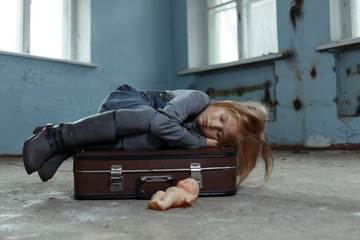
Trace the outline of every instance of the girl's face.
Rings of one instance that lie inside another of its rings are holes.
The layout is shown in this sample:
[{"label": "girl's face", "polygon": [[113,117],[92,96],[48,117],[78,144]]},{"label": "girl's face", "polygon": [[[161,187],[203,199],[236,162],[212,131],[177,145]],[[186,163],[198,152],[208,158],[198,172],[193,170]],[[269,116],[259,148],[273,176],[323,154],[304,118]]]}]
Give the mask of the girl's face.
[{"label": "girl's face", "polygon": [[239,128],[238,123],[235,117],[228,112],[225,108],[221,107],[211,106],[207,108],[198,116],[197,123],[201,130],[204,135],[208,138],[216,140],[220,143],[228,143],[235,138],[238,134],[240,129]]}]

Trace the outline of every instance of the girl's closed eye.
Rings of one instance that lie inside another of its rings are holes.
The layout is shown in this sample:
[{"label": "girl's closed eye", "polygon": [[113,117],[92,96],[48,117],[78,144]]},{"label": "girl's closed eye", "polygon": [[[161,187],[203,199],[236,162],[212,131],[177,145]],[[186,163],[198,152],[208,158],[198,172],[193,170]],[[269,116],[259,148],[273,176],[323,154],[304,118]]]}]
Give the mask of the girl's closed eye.
[{"label": "girl's closed eye", "polygon": [[221,122],[224,123],[226,122],[229,116],[228,117],[229,114],[228,113],[224,113],[224,115],[223,113],[220,119]]},{"label": "girl's closed eye", "polygon": [[223,132],[220,130],[218,130],[217,134],[217,138],[220,139],[223,137]]}]

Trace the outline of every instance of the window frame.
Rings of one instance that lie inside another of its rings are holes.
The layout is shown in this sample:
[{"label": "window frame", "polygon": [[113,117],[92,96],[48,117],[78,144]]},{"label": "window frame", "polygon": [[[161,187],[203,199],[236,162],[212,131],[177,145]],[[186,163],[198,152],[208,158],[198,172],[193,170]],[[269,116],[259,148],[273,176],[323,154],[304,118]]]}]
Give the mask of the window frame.
[{"label": "window frame", "polygon": [[222,9],[222,8],[232,4],[235,3],[236,16],[236,21],[237,27],[236,25],[237,45],[237,57],[238,59],[233,61],[237,61],[241,59],[241,51],[240,46],[242,45],[241,38],[241,24],[239,24],[240,21],[239,16],[240,12],[239,11],[241,10],[239,5],[240,5],[241,0],[228,0],[227,2],[218,4],[213,6],[207,6],[206,9],[206,14],[208,34],[207,35],[207,42],[208,48],[207,46],[208,56],[208,64],[211,65],[222,64],[224,63],[211,63],[216,61],[217,60],[213,57],[219,54],[211,51],[210,47],[218,44],[211,42],[215,40],[210,36],[212,31],[216,33],[216,27],[213,29],[209,28],[209,22],[213,19],[210,19],[211,12],[214,11],[218,11],[220,12],[229,9]]},{"label": "window frame", "polygon": [[[342,9],[339,7],[342,3],[337,0],[329,0],[330,18],[330,35],[331,41],[323,43],[316,45],[315,51],[322,52],[329,51],[327,52],[341,51],[344,49],[349,49],[351,48],[356,49],[360,48],[360,36],[353,36],[353,24],[351,14],[354,10],[352,8],[348,8],[344,7]],[[354,2],[352,0],[348,6],[353,6]],[[360,13],[355,17],[360,19]],[[339,4],[336,8],[335,4]],[[346,0],[339,0],[342,1]]]},{"label": "window frame", "polygon": [[291,56],[292,52],[289,50],[283,50],[278,52],[265,55],[262,56],[249,58],[232,62],[219,64],[203,66],[185,69],[178,71],[178,75],[182,76],[192,74],[198,74],[208,72],[212,72],[221,70],[234,68],[242,66],[257,64],[263,63],[266,62],[271,62],[280,59],[286,58]]},{"label": "window frame", "polygon": [[[360,16],[360,14],[353,15],[356,13],[355,9],[353,8],[360,7],[358,0],[329,0],[330,14],[330,27],[331,41],[337,41],[347,39],[360,37],[360,35],[355,35],[354,31],[360,31],[354,29],[354,25],[358,22],[357,20]],[[360,26],[356,26],[359,28]]]},{"label": "window frame", "polygon": [[[207,22],[208,24],[207,15],[207,9],[206,0],[198,1],[187,0],[187,17],[188,25],[187,23],[188,36],[187,41],[188,45],[188,65],[186,69],[179,70],[177,75],[199,74],[205,72],[210,72],[252,64],[274,61],[278,59],[286,58],[292,55],[291,51],[287,49],[280,50],[259,56],[244,58],[242,51],[244,43],[241,37],[245,30],[242,24],[238,24],[238,40],[239,47],[238,48],[239,60],[231,62],[209,65],[209,50],[204,51],[204,46],[208,47],[204,42],[209,43],[206,38],[208,29]],[[234,0],[237,4],[238,23],[242,14],[242,1],[238,0]],[[203,33],[205,29],[206,34]]]},{"label": "window frame", "polygon": [[[20,41],[19,52],[0,50],[0,54],[9,56],[48,61],[82,66],[94,68],[98,67],[98,65],[91,62],[90,23],[91,0],[78,0],[76,1],[70,0],[68,4],[70,4],[70,19],[69,40],[67,50],[66,57],[62,58],[55,58],[47,56],[41,56],[30,54],[30,30],[31,4],[31,0],[21,0],[19,8],[22,13],[20,17]],[[82,37],[76,39],[77,34],[84,36],[86,40]],[[80,8],[84,8],[86,10],[81,10]],[[82,44],[86,44],[85,48]],[[85,42],[87,40],[90,42]]]}]

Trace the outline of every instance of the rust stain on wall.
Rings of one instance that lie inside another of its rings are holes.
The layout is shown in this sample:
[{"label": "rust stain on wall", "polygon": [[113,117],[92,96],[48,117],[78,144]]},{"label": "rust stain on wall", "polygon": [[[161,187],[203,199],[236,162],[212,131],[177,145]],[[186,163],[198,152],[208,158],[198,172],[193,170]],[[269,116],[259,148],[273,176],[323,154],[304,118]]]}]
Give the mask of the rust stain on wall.
[{"label": "rust stain on wall", "polygon": [[237,87],[229,89],[220,89],[208,88],[206,91],[207,94],[211,97],[227,97],[233,95],[241,96],[246,93],[253,92],[259,90],[266,90],[270,84],[271,87],[271,85],[270,81],[269,81],[264,84],[259,85],[255,85],[246,87]]},{"label": "rust stain on wall", "polygon": [[314,78],[317,76],[317,72],[315,67],[314,65],[310,73],[311,77]]},{"label": "rust stain on wall", "polygon": [[350,121],[350,117],[343,117],[339,118],[343,123],[348,124]]},{"label": "rust stain on wall", "polygon": [[350,69],[346,69],[346,73],[348,78],[351,73],[351,70]]},{"label": "rust stain on wall", "polygon": [[299,69],[297,69],[296,72],[296,76],[298,81],[301,81],[302,79],[301,74]]},{"label": "rust stain on wall", "polygon": [[296,30],[296,18],[301,18],[303,16],[303,12],[302,8],[304,0],[295,0],[291,2],[290,14],[290,18],[293,26]]},{"label": "rust stain on wall", "polygon": [[274,106],[274,104],[272,100],[271,101],[271,96],[270,91],[271,85],[270,81],[269,81],[265,83],[265,90],[264,97],[262,101],[269,106]]},{"label": "rust stain on wall", "polygon": [[360,96],[357,97],[358,105],[358,106],[356,110],[355,116],[359,116],[360,114]]},{"label": "rust stain on wall", "polygon": [[271,95],[270,91],[271,87],[271,83],[272,82],[268,81],[263,84],[256,85],[244,87],[236,87],[228,89],[219,89],[209,88],[205,91],[209,96],[213,98],[220,97],[237,96],[241,96],[244,94],[254,92],[260,90],[264,90],[264,97],[261,101],[270,107],[274,107],[278,103],[275,101],[274,103],[272,99],[271,100]]},{"label": "rust stain on wall", "polygon": [[357,65],[356,66],[356,71],[353,71],[349,68],[346,69],[346,76],[349,77],[357,75],[360,75],[360,64],[359,64]]},{"label": "rust stain on wall", "polygon": [[298,97],[297,100],[296,98],[293,102],[293,105],[295,110],[298,111],[302,108],[302,104],[300,100],[299,99]]}]

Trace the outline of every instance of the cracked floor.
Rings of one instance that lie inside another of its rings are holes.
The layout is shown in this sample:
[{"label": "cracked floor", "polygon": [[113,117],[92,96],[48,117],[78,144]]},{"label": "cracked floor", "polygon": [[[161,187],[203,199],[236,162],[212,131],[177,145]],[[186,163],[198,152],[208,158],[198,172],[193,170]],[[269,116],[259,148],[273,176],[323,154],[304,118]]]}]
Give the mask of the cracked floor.
[{"label": "cracked floor", "polygon": [[73,189],[72,160],[66,160],[53,179],[43,184],[36,174],[28,176],[25,172],[21,158],[0,158],[0,202],[0,233],[2,239],[144,239],[278,239],[358,239],[360,231],[360,151],[313,151],[294,153],[290,151],[274,151],[275,164],[272,176],[266,186],[260,189],[254,188],[262,181],[263,165],[260,164],[243,184],[235,196],[221,197],[202,197],[190,206],[185,208],[173,208],[167,211],[155,211],[148,208],[148,201],[131,199],[121,200],[101,200],[87,201],[73,200]]}]

